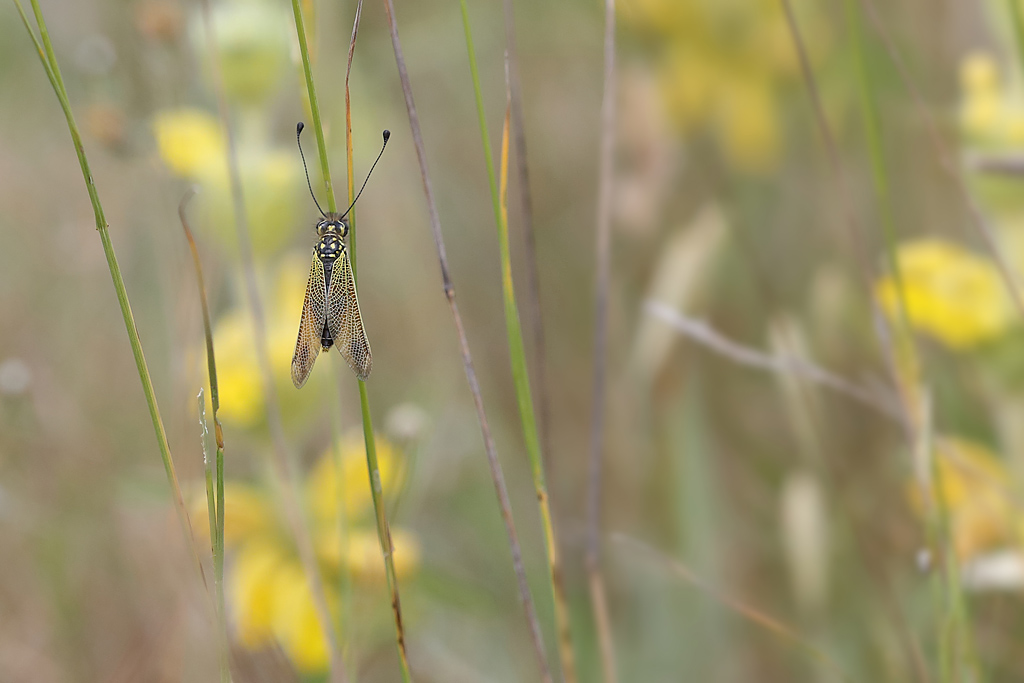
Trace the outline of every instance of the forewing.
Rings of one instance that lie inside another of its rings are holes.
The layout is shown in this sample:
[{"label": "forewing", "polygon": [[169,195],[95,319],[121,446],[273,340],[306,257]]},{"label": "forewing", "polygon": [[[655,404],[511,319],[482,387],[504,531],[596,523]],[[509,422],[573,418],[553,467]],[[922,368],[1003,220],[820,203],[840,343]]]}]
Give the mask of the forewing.
[{"label": "forewing", "polygon": [[293,383],[297,388],[301,388],[307,380],[321,347],[321,334],[326,318],[325,274],[323,264],[314,252],[299,328],[296,346],[292,361],[291,372]]},{"label": "forewing", "polygon": [[347,250],[344,250],[334,267],[327,304],[327,324],[335,344],[350,367],[361,380],[368,379],[372,366],[371,352],[361,318],[355,285]]}]

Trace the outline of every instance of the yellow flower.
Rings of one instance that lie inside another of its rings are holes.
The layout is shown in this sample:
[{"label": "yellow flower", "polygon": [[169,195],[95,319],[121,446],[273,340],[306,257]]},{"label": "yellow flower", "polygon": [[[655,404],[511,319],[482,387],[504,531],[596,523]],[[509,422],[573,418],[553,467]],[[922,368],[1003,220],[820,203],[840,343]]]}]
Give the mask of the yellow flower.
[{"label": "yellow flower", "polygon": [[998,149],[1007,148],[1018,148],[1024,144],[1024,100],[1017,90],[1001,82],[998,65],[990,53],[976,52],[965,57],[960,68],[960,82],[962,95],[960,109],[960,121],[962,130],[970,142],[981,147]]},{"label": "yellow flower", "polygon": [[[314,235],[314,222],[308,212],[304,213],[300,204],[301,191],[305,183],[300,160],[294,149],[265,147],[255,142],[240,145],[238,152],[239,169],[248,226],[253,246],[257,256],[275,255],[298,234],[306,234],[311,247]],[[202,225],[226,248],[235,249],[237,244],[234,209],[228,170],[224,163],[203,166],[195,176],[205,190],[197,197],[203,218]]]},{"label": "yellow flower", "polygon": [[[225,547],[233,553],[226,581],[232,621],[240,643],[251,650],[278,644],[301,673],[316,674],[327,669],[329,662],[328,644],[320,623],[307,576],[269,490],[233,482],[225,484]],[[337,520],[340,501],[332,498],[339,493],[333,465],[335,456],[329,450],[307,475],[302,502],[308,510],[314,549],[323,575],[327,602],[333,619],[339,611],[340,596],[332,588],[341,569],[350,572],[353,580],[366,586],[379,586],[384,584],[384,571],[368,487],[362,434],[351,434],[343,438],[340,455],[343,471],[340,495],[344,497],[346,540],[343,548]],[[414,573],[420,564],[420,552],[416,536],[398,527],[391,529],[396,571],[401,577]],[[393,494],[400,482],[402,463],[397,449],[383,436],[376,437],[379,466],[385,494]],[[207,503],[204,495],[192,504],[197,530],[208,536]],[[329,484],[320,485],[325,476]]]},{"label": "yellow flower", "polygon": [[[288,72],[291,45],[289,30],[292,20],[289,12],[278,3],[262,0],[235,0],[216,4],[211,13],[217,39],[217,45],[225,89],[229,97],[243,104],[259,105],[276,92],[279,83]],[[190,35],[198,53],[208,59],[202,13],[196,12],[190,25]]]},{"label": "yellow flower", "polygon": [[998,68],[992,56],[983,52],[975,52],[966,57],[960,66],[960,80],[963,97],[960,114],[962,128],[969,137],[979,139],[992,136],[1000,124],[1000,120],[1003,113],[1003,97],[999,90]]},{"label": "yellow flower", "polygon": [[[276,574],[273,581],[273,633],[298,670],[304,672],[317,672],[326,670],[329,665],[329,647],[326,635],[322,630],[309,582],[299,563],[293,562],[284,566]],[[338,599],[336,593],[328,586],[323,586],[330,611],[335,612]]]},{"label": "yellow flower", "polygon": [[[314,233],[312,217],[305,219],[299,204],[304,181],[300,160],[293,148],[268,147],[262,140],[260,129],[267,124],[265,115],[254,113],[247,118],[237,155],[248,228],[255,252],[260,256],[274,254],[295,237],[297,231],[307,231],[311,245]],[[199,183],[203,190],[196,199],[203,219],[198,223],[226,248],[235,249],[237,245],[233,198],[226,156],[226,140],[217,117],[201,109],[181,108],[161,112],[154,117],[153,126],[159,156],[171,171],[180,176]]]},{"label": "yellow flower", "polygon": [[232,570],[227,580],[228,592],[234,612],[234,621],[240,642],[250,649],[256,649],[269,643],[273,636],[273,627],[276,620],[275,607],[276,576],[286,559],[276,544],[269,540],[257,540],[244,546],[234,559]]},{"label": "yellow flower", "polygon": [[[348,434],[341,443],[341,472],[339,478],[335,458],[330,450],[323,455],[308,477],[306,490],[311,512],[318,521],[331,524],[337,517],[340,505],[344,505],[345,514],[350,518],[370,509],[372,501],[366,465],[363,436],[361,432]],[[393,445],[388,440],[380,440],[375,443],[382,488],[385,494],[393,495],[401,484],[403,476],[402,464]]]},{"label": "yellow flower", "polygon": [[[781,6],[772,0],[756,0],[740,3],[717,0],[627,0],[618,6],[625,22],[644,38],[656,56],[655,69],[665,107],[685,136],[711,131],[728,162],[740,170],[759,173],[770,170],[778,160],[782,146],[781,101],[779,90],[799,80],[799,63]],[[826,28],[810,8],[801,8],[811,60],[818,61],[829,44]]]},{"label": "yellow flower", "polygon": [[[266,536],[277,522],[274,509],[264,492],[245,484],[227,481],[224,485],[225,507],[225,544],[227,548],[237,547],[251,539]],[[195,519],[204,521],[194,531],[205,540],[209,540],[208,505],[205,494],[193,500],[190,510]]]},{"label": "yellow flower", "polygon": [[717,124],[720,143],[728,156],[739,169],[746,171],[769,171],[778,155],[780,146],[780,127],[778,119],[778,108],[770,84],[764,81],[752,80],[748,82],[738,82],[722,96],[722,111]]},{"label": "yellow flower", "polygon": [[[903,295],[911,325],[953,349],[962,350],[993,339],[1003,334],[1013,322],[1013,313],[1003,280],[992,263],[953,244],[937,239],[921,239],[903,244],[898,250],[897,261],[902,275]],[[876,285],[876,294],[882,306],[891,317],[897,317],[900,303],[896,279],[888,275]]]},{"label": "yellow flower", "polygon": [[153,126],[160,156],[170,169],[179,175],[193,179],[209,168],[223,165],[226,143],[218,120],[211,114],[201,109],[187,108],[162,111],[154,119]]},{"label": "yellow flower", "polygon": [[[934,456],[937,458],[931,496],[937,506],[940,493],[946,507],[954,546],[958,557],[965,561],[985,552],[1020,542],[1024,524],[1024,520],[1010,493],[1010,477],[1003,464],[985,447],[969,440],[953,437],[937,439]],[[925,508],[918,486],[911,489],[911,500],[918,512],[922,514]]]},{"label": "yellow flower", "polygon": [[[347,552],[345,558],[347,565],[355,578],[371,581],[382,582],[385,576],[382,564],[380,545],[376,532],[363,531],[350,534]],[[409,574],[419,565],[419,547],[414,536],[408,532],[398,528],[391,530],[392,543],[394,554],[395,571],[399,578]]]},{"label": "yellow flower", "polygon": [[[291,382],[290,365],[294,349],[311,257],[297,253],[284,257],[278,264],[271,282],[272,288],[265,300],[266,332],[269,359],[276,389],[281,399],[281,409],[286,422],[300,421],[313,413],[320,398],[318,388],[330,367],[314,372],[309,384],[301,391],[296,390]],[[220,400],[220,417],[223,423],[245,428],[256,428],[264,423],[266,406],[261,371],[253,338],[254,330],[247,306],[243,305],[220,316],[213,327]],[[205,375],[205,346],[196,350],[197,364]],[[319,363],[328,366],[331,359],[324,358]],[[208,415],[213,409],[207,404]]]},{"label": "yellow flower", "polygon": [[[1024,148],[1024,92],[1020,89],[1019,79],[1002,78],[997,61],[990,53],[974,52],[965,57],[960,66],[961,101],[959,107],[959,121],[961,131],[968,148],[998,155],[1017,152]],[[1018,220],[1024,209],[1024,200],[1015,179],[994,174],[972,173],[968,177],[973,193],[979,198],[990,213],[997,214],[1000,220]]]},{"label": "yellow flower", "polygon": [[962,88],[969,93],[994,93],[998,87],[998,68],[994,59],[990,53],[978,51],[969,54],[963,61],[960,68],[960,79]]}]

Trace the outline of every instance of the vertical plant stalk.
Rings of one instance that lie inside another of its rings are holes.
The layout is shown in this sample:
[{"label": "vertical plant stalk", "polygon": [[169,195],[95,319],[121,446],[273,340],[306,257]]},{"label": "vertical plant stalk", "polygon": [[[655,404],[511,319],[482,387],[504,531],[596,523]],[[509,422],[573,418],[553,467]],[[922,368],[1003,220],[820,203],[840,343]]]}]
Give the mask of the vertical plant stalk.
[{"label": "vertical plant stalk", "polygon": [[[569,612],[564,587],[558,546],[553,525],[536,420],[533,405],[523,339],[516,302],[512,275],[507,216],[507,206],[495,178],[495,173],[467,7],[465,0],[460,0],[460,5],[488,175],[499,238],[504,306],[512,372],[524,437],[529,458],[545,537],[550,580],[558,632],[558,641],[564,679],[569,683],[575,683],[577,678]],[[507,137],[503,142],[503,161],[502,176],[507,184]]]},{"label": "vertical plant stalk", "polygon": [[[186,206],[196,191],[190,188],[179,204],[178,213],[193,258],[202,313],[207,357],[208,374],[214,427],[216,472],[215,477],[215,490],[211,483],[210,461],[207,456],[205,439],[203,443],[204,465],[207,483],[208,514],[210,519],[217,620],[220,650],[221,682],[225,683],[231,679],[227,660],[229,652],[226,623],[226,611],[223,585],[224,563],[224,447],[223,432],[219,417],[219,392],[214,350],[211,319],[199,252],[186,216]],[[208,433],[205,415],[205,403],[201,389],[199,399],[201,420],[204,434]]]},{"label": "vertical plant stalk", "polygon": [[887,264],[896,285],[901,337],[912,338],[902,274],[897,255],[897,229],[892,207],[889,178],[882,141],[881,116],[872,81],[866,55],[861,17],[855,6],[856,0],[844,0],[847,22],[852,32],[864,129],[870,156],[877,203],[882,220],[886,249]]},{"label": "vertical plant stalk", "polygon": [[[347,190],[349,205],[353,202],[355,195],[354,170],[351,111],[350,79],[355,47],[361,15],[363,0],[358,0],[353,25],[347,57],[345,81],[345,101],[347,184]],[[349,211],[350,235],[350,241],[353,253],[351,256],[354,279],[356,274],[355,254],[356,234],[354,227],[356,210],[354,206]]]},{"label": "vertical plant stalk", "polygon": [[967,603],[961,585],[958,560],[953,535],[945,484],[934,437],[932,403],[930,393],[922,393],[918,408],[923,435],[915,458],[924,463],[926,478],[922,499],[926,502],[926,529],[929,546],[936,550],[940,570],[934,573],[933,587],[934,599],[945,611],[936,624],[936,639],[939,661],[939,679],[941,683],[968,680],[984,680],[971,633]]},{"label": "vertical plant stalk", "polygon": [[[375,515],[378,537],[382,553],[396,631],[396,641],[403,681],[409,683],[412,679],[407,654],[397,575],[394,565],[394,550],[387,519],[381,479],[375,446],[374,432],[365,382],[358,380],[361,412],[369,480]],[[292,0],[293,10],[312,116],[324,178],[329,211],[336,211],[336,201],[334,196],[324,136],[309,57],[301,8],[298,0]],[[349,79],[361,12],[361,1],[358,6],[350,42],[346,78],[346,138],[349,174],[348,187],[350,203],[354,200],[354,184],[352,174],[351,114],[350,107]],[[349,223],[350,258],[353,272],[353,280],[357,286],[357,262],[355,237],[356,231],[354,212],[348,215]]]},{"label": "vertical plant stalk", "polygon": [[1024,67],[1024,13],[1018,3],[1011,0],[1007,0],[1007,8],[1010,15],[1015,44],[1017,51],[1018,58],[1021,67]]},{"label": "vertical plant stalk", "polygon": [[193,558],[194,566],[205,588],[206,580],[195,544],[190,520],[181,491],[152,382],[122,276],[109,233],[109,229],[80,135],[71,107],[38,0],[30,0],[40,34],[39,39],[32,29],[20,0],[14,0],[15,4],[65,116],[95,216],[95,222],[120,308],[146,400],[178,520]]},{"label": "vertical plant stalk", "polygon": [[[919,382],[916,352],[912,343],[907,341],[909,335],[903,334],[898,337],[896,344],[892,342],[884,317],[878,309],[877,301],[871,293],[871,271],[862,253],[862,259],[869,300],[889,362],[889,370],[901,399],[904,417],[904,428],[910,447],[915,450],[929,447],[929,437],[930,424],[922,415],[920,396],[922,392]],[[816,121],[827,148],[830,164],[838,182],[845,209],[848,213],[851,232],[860,234],[836,143],[826,119],[814,76],[792,4],[791,0],[780,0],[800,62],[801,68],[814,110]],[[907,633],[904,637],[908,641],[911,661],[916,667],[916,643],[912,633]],[[1008,283],[1013,283],[1008,270],[1003,270]],[[959,586],[949,585],[949,591],[960,592]],[[859,0],[866,6],[867,0]]]},{"label": "vertical plant stalk", "polygon": [[999,270],[1010,297],[1019,315],[1024,319],[1024,300],[1008,259],[995,234],[989,225],[961,175],[957,162],[946,146],[937,123],[915,83],[911,77],[902,57],[887,28],[881,20],[871,0],[858,0],[862,8],[882,42],[900,78],[912,99],[925,124],[940,168],[950,177],[969,211],[975,229],[993,258]]},{"label": "vertical plant stalk", "polygon": [[824,145],[828,161],[837,184],[842,213],[847,217],[848,238],[855,251],[861,277],[867,290],[870,294],[873,278],[873,271],[868,254],[868,245],[854,210],[847,179],[843,168],[837,143],[827,120],[817,84],[803,38],[790,0],[780,0],[798,59],[811,105],[816,124]]},{"label": "vertical plant stalk", "polygon": [[893,215],[889,179],[882,142],[881,118],[866,58],[861,17],[855,6],[855,0],[845,0],[847,21],[852,30],[864,127],[870,156],[877,203],[882,220],[887,265],[897,289],[897,314],[890,361],[893,376],[909,419],[905,429],[909,438],[914,439],[918,431],[912,425],[917,388],[915,379],[920,373],[921,359],[913,333],[902,274],[897,253],[896,221]]},{"label": "vertical plant stalk", "polygon": [[[915,420],[915,409],[914,388],[907,379],[906,366],[902,363],[913,351],[913,346],[905,344],[900,348],[893,344],[886,317],[881,311],[873,293],[874,273],[868,257],[864,231],[857,218],[837,143],[827,120],[817,84],[803,38],[790,0],[780,0],[800,66],[816,123],[824,145],[829,165],[837,185],[841,211],[846,217],[847,229],[850,242],[854,248],[859,274],[865,291],[881,346],[884,351],[891,377],[900,394],[905,417],[904,430],[909,442],[915,444],[920,433]],[[916,360],[910,367],[916,368]]]},{"label": "vertical plant stalk", "polygon": [[523,236],[524,260],[526,265],[527,285],[526,308],[533,345],[534,376],[541,444],[543,452],[550,452],[550,439],[551,419],[547,381],[545,344],[536,243],[533,216],[533,207],[528,168],[525,126],[522,103],[522,94],[516,45],[514,11],[512,0],[503,0],[507,59],[507,78],[511,97],[512,123],[512,137],[514,144]]},{"label": "vertical plant stalk", "polygon": [[279,499],[290,530],[294,538],[303,570],[309,585],[318,622],[326,639],[330,656],[332,680],[343,682],[347,680],[323,583],[312,542],[299,501],[298,487],[284,430],[267,344],[264,314],[260,298],[238,160],[236,143],[224,86],[209,0],[201,0],[203,20],[219,114],[227,142],[227,159],[236,230],[253,330],[253,338],[267,409],[267,420],[273,443],[274,458],[268,458],[268,465],[273,473]]},{"label": "vertical plant stalk", "polygon": [[292,0],[292,6],[308,95],[313,126],[315,134],[329,212],[337,211],[337,205],[330,173],[329,162],[317,98],[313,80],[310,53],[305,31],[305,26],[299,0]]},{"label": "vertical plant stalk", "polygon": [[542,682],[551,683],[552,679],[544,648],[539,621],[527,580],[505,480],[484,408],[481,391],[462,319],[457,305],[454,286],[451,279],[438,211],[427,166],[425,148],[395,18],[392,0],[383,0],[396,61],[423,185],[432,235],[438,256],[444,293],[449,305],[459,341],[464,370],[473,399],[484,443],[485,451],[509,543],[520,596],[540,669]]},{"label": "vertical plant stalk", "polygon": [[[862,113],[866,138],[871,159],[876,198],[884,229],[887,264],[897,289],[897,316],[892,353],[896,356],[894,366],[898,394],[905,407],[903,413],[909,417],[905,426],[914,448],[930,447],[929,422],[920,420],[921,410],[913,410],[913,405],[921,403],[917,398],[921,388],[914,378],[920,371],[920,355],[912,329],[903,278],[897,253],[897,229],[892,206],[888,172],[882,140],[881,116],[866,55],[862,18],[854,0],[844,0],[847,22],[851,29],[857,67]],[[896,626],[909,660],[918,680],[928,680],[927,668],[914,633],[900,613]]]},{"label": "vertical plant stalk", "polygon": [[[332,358],[332,365],[335,375],[335,400],[332,412],[332,427],[334,442],[332,451],[337,487],[337,502],[338,511],[336,519],[338,544],[343,553],[349,546],[349,526],[347,516],[347,504],[341,479],[343,468],[342,446],[343,442],[343,430],[341,408],[344,403],[342,376],[349,371],[339,354]],[[336,625],[343,662],[354,662],[357,656],[353,651],[353,640],[345,638],[345,626],[352,623],[352,571],[350,566],[343,562],[339,568],[338,585],[340,608],[336,617]],[[350,669],[345,669],[352,679],[356,680],[355,672]]]},{"label": "vertical plant stalk", "polygon": [[[406,646],[397,575],[393,562],[394,548],[386,513],[386,501],[384,496],[375,445],[375,434],[372,422],[366,385],[360,378],[358,384],[367,464],[379,541],[385,565],[385,569],[396,631],[396,643],[403,679],[407,683],[412,680]],[[354,283],[358,285],[357,272],[356,226],[355,213],[354,160],[351,113],[350,78],[362,4],[359,0],[348,52],[345,85],[347,185],[348,203],[352,208],[348,217],[350,228],[350,256]]]},{"label": "vertical plant stalk", "polygon": [[[345,508],[347,502],[342,498],[343,488],[340,481],[342,469],[342,455],[341,450],[342,438],[341,407],[344,402],[344,381],[347,371],[339,355],[335,355],[334,360],[336,395],[337,400],[332,421],[335,433],[334,462],[339,484],[337,488],[338,500],[338,537],[340,548],[348,548],[348,532]],[[353,166],[351,148],[351,125],[349,84],[351,68],[361,15],[363,0],[358,0],[355,13],[347,60],[345,86],[346,108],[346,135],[348,155],[348,194],[352,197],[353,187]],[[347,566],[342,566],[339,576],[339,588],[342,604],[340,624],[351,623],[351,598],[352,584],[351,569]],[[350,243],[353,254],[355,250],[355,233],[350,231]],[[312,4],[306,3],[307,9],[312,10]],[[343,633],[342,626],[338,626],[339,634]],[[350,213],[352,222],[355,217]]]},{"label": "vertical plant stalk", "polygon": [[612,194],[613,188],[616,112],[615,0],[605,0],[604,70],[604,89],[601,113],[600,157],[596,228],[595,326],[594,333],[593,384],[590,457],[587,504],[587,541],[586,564],[592,606],[606,683],[617,682],[617,670],[612,629],[602,565],[601,503],[605,419],[606,415],[607,317],[610,282]]}]

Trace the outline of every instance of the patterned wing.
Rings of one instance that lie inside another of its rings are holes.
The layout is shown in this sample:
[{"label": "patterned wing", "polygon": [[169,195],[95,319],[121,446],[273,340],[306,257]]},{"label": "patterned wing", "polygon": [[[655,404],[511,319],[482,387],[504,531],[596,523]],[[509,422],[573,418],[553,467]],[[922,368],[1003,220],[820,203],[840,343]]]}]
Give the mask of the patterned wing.
[{"label": "patterned wing", "polygon": [[347,250],[344,250],[334,267],[327,304],[327,323],[335,345],[360,380],[366,380],[371,372],[372,364],[371,352],[361,318],[351,266]]},{"label": "patterned wing", "polygon": [[321,348],[321,333],[324,326],[326,314],[326,294],[325,274],[323,264],[314,252],[299,328],[297,341],[291,367],[291,377],[296,388],[301,388],[306,381]]}]

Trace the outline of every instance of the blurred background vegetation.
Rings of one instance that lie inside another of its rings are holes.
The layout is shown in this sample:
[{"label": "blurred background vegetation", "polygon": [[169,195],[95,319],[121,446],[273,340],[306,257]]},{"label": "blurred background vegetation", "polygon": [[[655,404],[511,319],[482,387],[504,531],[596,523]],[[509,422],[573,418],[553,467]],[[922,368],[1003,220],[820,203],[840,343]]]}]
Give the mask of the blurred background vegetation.
[{"label": "blurred background vegetation", "polygon": [[[1023,271],[1024,89],[1009,0],[792,1],[836,155],[832,164],[782,4],[774,0],[619,0],[616,151],[603,518],[606,578],[621,681],[832,681],[962,681],[1023,681],[1024,592],[1024,326],[1007,281]],[[62,114],[12,4],[0,6],[0,626],[0,681],[208,681],[217,675],[217,639],[175,515]],[[47,0],[43,6],[110,225],[201,550],[208,545],[197,393],[206,382],[202,325],[191,259],[177,217],[177,204],[191,185],[201,190],[191,208],[213,309],[227,459],[227,600],[234,681],[325,681],[328,657],[296,551],[269,491],[263,457],[272,447],[243,286],[220,126],[198,3],[181,0]],[[392,140],[359,205],[360,303],[375,357],[370,392],[394,537],[410,659],[416,681],[536,681],[537,668],[441,282],[384,11],[371,1],[364,8],[352,79],[356,182],[362,182],[387,127]],[[290,8],[285,0],[218,0],[213,12],[266,314],[269,351],[313,540],[342,635],[350,680],[398,681],[390,612],[367,485],[356,386],[336,357],[322,358],[302,392],[291,386],[289,370],[317,217],[294,145],[295,121],[310,119]],[[547,467],[582,681],[600,680],[599,656],[583,564],[593,340],[594,236],[603,52],[601,2],[518,0],[515,13],[546,355]],[[396,7],[459,300],[505,472],[552,666],[558,660],[542,538],[509,368],[498,255],[458,4],[452,0],[416,0]],[[344,179],[344,67],[355,2],[304,2],[336,188]],[[503,3],[469,3],[492,135],[505,112]],[[528,346],[533,342],[520,202],[510,200],[514,270]]]}]

